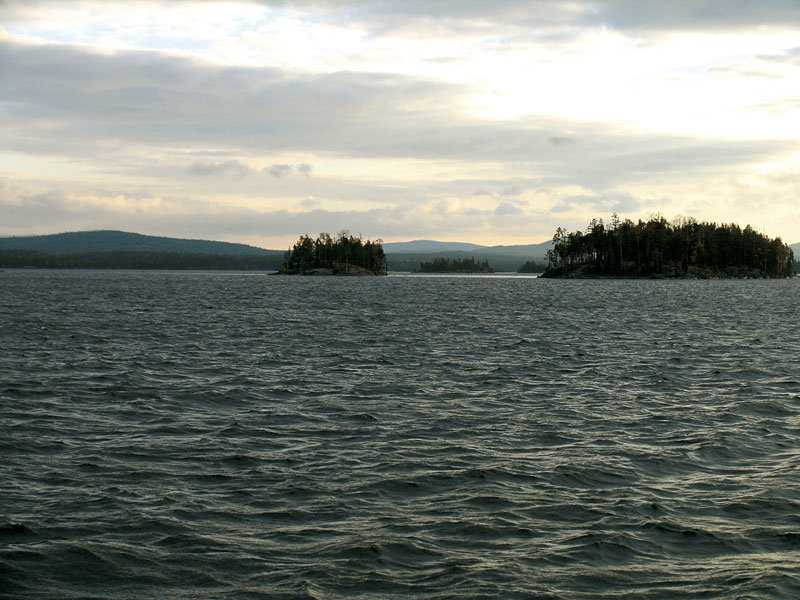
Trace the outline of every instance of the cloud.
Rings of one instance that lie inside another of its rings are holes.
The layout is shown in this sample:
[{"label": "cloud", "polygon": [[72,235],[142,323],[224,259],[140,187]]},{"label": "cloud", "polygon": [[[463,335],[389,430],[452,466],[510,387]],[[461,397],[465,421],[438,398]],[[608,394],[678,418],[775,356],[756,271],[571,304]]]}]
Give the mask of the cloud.
[{"label": "cloud", "polygon": [[[299,234],[346,229],[389,241],[426,237],[438,239],[504,243],[531,243],[548,239],[557,225],[583,229],[592,217],[609,218],[612,212],[633,220],[658,211],[669,218],[680,213],[708,220],[747,223],[759,214],[759,225],[791,241],[800,240],[800,235],[786,230],[785,220],[800,221],[800,207],[795,200],[800,192],[798,171],[772,176],[723,178],[698,186],[675,183],[632,191],[618,190],[594,194],[577,194],[555,189],[514,201],[501,201],[489,206],[469,194],[466,181],[443,187],[453,193],[464,189],[463,199],[431,200],[429,186],[393,192],[381,206],[333,207],[328,197],[301,196],[283,208],[255,202],[246,204],[182,194],[165,195],[152,190],[123,187],[105,188],[82,184],[66,190],[59,186],[36,185],[4,178],[0,192],[0,236],[91,229],[120,229],[144,233],[242,241],[276,249],[288,246]],[[346,188],[336,188],[336,180],[321,181],[320,192],[333,185],[335,195],[370,195],[371,184],[359,189],[345,181]],[[719,197],[728,204],[728,212],[720,216]]]},{"label": "cloud", "polygon": [[[378,2],[355,0],[347,2],[310,0],[292,1],[291,6],[299,10],[323,11],[337,19],[367,23],[378,29],[401,28],[422,24],[438,28],[459,25],[463,28],[476,29],[487,23],[500,23],[508,25],[571,26],[577,25],[643,29],[672,29],[739,28],[772,25],[783,26],[800,24],[800,8],[795,0],[763,0],[757,3],[746,0],[731,0],[721,3],[717,0],[675,0],[671,2],[643,2],[639,0],[574,0],[568,3],[557,0],[542,0],[534,3],[526,0],[494,0],[489,11],[483,0],[464,0],[460,2],[432,2],[428,0],[393,0]],[[288,5],[281,0],[261,0],[262,5],[281,8]]]},{"label": "cloud", "polygon": [[514,236],[545,238],[547,233],[534,217],[519,218],[510,224],[504,219],[509,213],[472,209],[445,202],[436,202],[411,211],[400,204],[371,209],[341,210],[326,209],[310,198],[293,209],[262,209],[182,196],[150,196],[137,192],[126,193],[120,190],[85,189],[67,193],[57,191],[30,193],[20,186],[15,194],[16,202],[5,198],[0,202],[6,221],[0,225],[0,236],[70,230],[120,228],[141,233],[246,241],[265,247],[282,248],[303,233],[335,232],[344,229],[387,240],[408,239],[420,236],[432,236],[454,239],[464,236],[473,237],[477,232],[502,226]]},{"label": "cloud", "polygon": [[564,197],[558,207],[553,209],[555,212],[564,212],[572,210],[578,207],[603,214],[610,214],[614,212],[625,214],[629,214],[634,213],[640,209],[641,205],[640,201],[635,198],[630,194],[621,192],[612,192],[612,193],[597,195],[572,195]]},{"label": "cloud", "polygon": [[[183,148],[185,152],[224,149],[237,156],[294,152],[315,155],[330,153],[359,158],[388,157],[463,160],[570,162],[570,169],[591,169],[588,160],[639,162],[646,155],[663,171],[655,155],[670,145],[678,150],[672,157],[677,169],[692,168],[690,164],[724,162],[731,152],[692,152],[693,139],[662,133],[638,134],[617,126],[541,115],[502,121],[484,119],[466,110],[467,86],[394,74],[341,72],[330,74],[294,73],[273,68],[248,68],[217,65],[165,53],[120,51],[105,54],[59,45],[32,46],[0,41],[0,53],[4,58],[0,73],[6,100],[4,142],[6,150],[42,154],[55,154],[98,161],[134,147]],[[746,152],[751,155],[786,150],[778,140],[769,150],[766,143],[755,141]],[[197,172],[214,168],[209,164],[198,164]],[[231,167],[220,167],[230,175],[236,170]],[[298,165],[301,174],[311,172]]]},{"label": "cloud", "polygon": [[281,178],[285,174],[291,172],[292,168],[287,164],[274,164],[263,169],[267,172],[272,176],[276,178]]},{"label": "cloud", "polygon": [[[712,0],[677,0],[670,2],[642,2],[635,0],[601,0],[594,2],[586,1],[577,2],[583,9],[580,19],[586,24],[601,24],[618,29],[699,30],[749,29],[771,25],[784,27],[800,25],[800,5],[793,0],[766,0],[757,4],[746,0],[730,0],[723,2]],[[591,6],[595,9],[586,11]]]},{"label": "cloud", "polygon": [[763,61],[786,64],[796,66],[800,66],[800,47],[795,47],[780,53],[760,55],[756,58]]},{"label": "cloud", "polygon": [[251,168],[244,164],[236,160],[231,159],[226,161],[217,163],[204,161],[195,161],[190,164],[187,170],[190,174],[207,176],[208,175],[232,175],[242,177],[253,172]]},{"label": "cloud", "polygon": [[549,143],[554,146],[561,146],[578,143],[577,139],[567,136],[552,136],[547,139]]},{"label": "cloud", "polygon": [[[307,149],[375,155],[400,142],[399,151],[412,154],[419,150],[418,137],[430,126],[441,130],[454,121],[447,109],[459,96],[457,86],[401,76],[368,73],[292,74],[269,68],[251,69],[219,66],[161,53],[117,52],[109,55],[56,45],[30,46],[0,42],[0,53],[4,58],[0,77],[4,84],[8,121],[11,129],[6,136],[6,148],[25,151],[90,153],[95,144],[144,144],[201,149],[231,147],[257,152]],[[407,107],[411,98],[421,108],[409,111]],[[387,133],[390,139],[384,142],[375,132]]]},{"label": "cloud", "polygon": [[321,208],[322,204],[320,200],[316,198],[311,197],[300,200],[296,205],[296,208],[305,210]]},{"label": "cloud", "polygon": [[525,213],[518,204],[510,202],[503,202],[498,204],[494,211],[494,214],[499,216],[516,215],[520,215]]}]

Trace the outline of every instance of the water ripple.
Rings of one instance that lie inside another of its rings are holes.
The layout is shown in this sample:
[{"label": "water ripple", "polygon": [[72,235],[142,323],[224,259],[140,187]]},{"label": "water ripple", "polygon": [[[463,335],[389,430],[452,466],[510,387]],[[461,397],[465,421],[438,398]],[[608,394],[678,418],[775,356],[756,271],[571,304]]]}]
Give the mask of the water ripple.
[{"label": "water ripple", "polygon": [[800,309],[799,281],[569,281],[504,278],[391,277],[371,280],[267,277],[258,274],[6,271],[0,281],[0,412],[4,434],[0,440],[0,595],[5,598],[475,598],[800,598],[800,451],[800,380],[796,372],[800,341],[791,328]]}]

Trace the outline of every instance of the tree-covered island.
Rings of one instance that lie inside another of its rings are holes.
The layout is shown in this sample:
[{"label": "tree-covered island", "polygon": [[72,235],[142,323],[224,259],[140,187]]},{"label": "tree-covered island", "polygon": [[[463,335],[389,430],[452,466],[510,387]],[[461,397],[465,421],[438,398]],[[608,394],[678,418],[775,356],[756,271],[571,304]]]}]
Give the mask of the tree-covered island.
[{"label": "tree-covered island", "polygon": [[460,259],[436,258],[431,261],[420,263],[419,270],[420,273],[494,273],[492,268],[489,264],[487,259],[482,262],[475,261],[474,257]]},{"label": "tree-covered island", "polygon": [[372,241],[353,236],[346,232],[340,232],[335,239],[326,233],[321,233],[315,240],[306,235],[300,237],[291,250],[285,253],[284,262],[278,274],[325,275],[387,275],[386,259],[380,240]]},{"label": "tree-covered island", "polygon": [[778,278],[791,276],[794,257],[791,248],[779,238],[772,239],[747,226],[743,229],[734,224],[701,223],[691,218],[678,218],[671,223],[659,216],[635,223],[628,219],[620,221],[615,213],[609,227],[600,220],[593,219],[586,231],[568,232],[559,227],[553,238],[554,246],[548,253],[548,266],[542,277],[663,277],[686,278]]}]

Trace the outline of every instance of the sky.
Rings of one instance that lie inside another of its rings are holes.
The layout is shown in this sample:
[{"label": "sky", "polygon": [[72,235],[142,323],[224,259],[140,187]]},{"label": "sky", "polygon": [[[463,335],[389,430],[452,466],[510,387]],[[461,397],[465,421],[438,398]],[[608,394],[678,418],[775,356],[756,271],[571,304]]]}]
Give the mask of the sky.
[{"label": "sky", "polygon": [[241,242],[283,250],[301,235],[344,231],[390,242],[424,238],[492,245],[537,243],[550,239],[557,226],[583,230],[593,218],[691,217],[711,222],[745,224],[790,243],[800,241],[800,8],[798,0],[673,0],[669,2],[638,0],[521,1],[517,0],[189,1],[0,1],[0,236],[100,229]]}]

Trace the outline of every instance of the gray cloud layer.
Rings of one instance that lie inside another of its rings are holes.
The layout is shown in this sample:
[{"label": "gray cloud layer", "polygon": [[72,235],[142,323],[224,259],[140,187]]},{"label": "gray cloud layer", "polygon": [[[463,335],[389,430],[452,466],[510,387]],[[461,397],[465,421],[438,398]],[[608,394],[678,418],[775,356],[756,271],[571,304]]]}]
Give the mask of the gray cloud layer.
[{"label": "gray cloud layer", "polygon": [[[129,143],[247,148],[257,151],[302,150],[311,146],[320,151],[354,151],[363,155],[381,154],[379,137],[361,135],[368,130],[422,130],[433,123],[450,121],[445,110],[458,90],[451,86],[396,76],[354,73],[290,76],[275,69],[222,67],[158,53],[126,52],[104,55],[56,45],[30,46],[0,43],[3,60],[0,77],[4,84],[3,97],[9,107],[8,124],[15,146],[43,152],[54,143],[76,144],[92,138]],[[431,107],[410,112],[402,108],[410,97]],[[414,132],[405,146],[414,146]]]},{"label": "gray cloud layer", "polygon": [[[550,27],[608,27],[618,29],[657,30],[715,30],[766,27],[786,28],[800,25],[800,4],[795,0],[678,0],[662,1],[626,0],[574,0],[567,2],[560,0],[494,0],[489,4],[482,0],[253,0],[257,4],[278,9],[297,9],[314,13],[324,12],[328,22],[358,22],[367,24],[375,33],[400,28],[479,29],[500,25]],[[25,18],[37,5],[54,6],[85,5],[90,3],[64,1],[55,3],[51,0],[2,0],[0,4],[1,20],[12,23]],[[170,4],[189,3],[196,4],[205,0],[172,0]],[[108,0],[104,4],[130,4]]]},{"label": "gray cloud layer", "polygon": [[604,26],[620,29],[734,29],[767,26],[783,27],[800,24],[800,4],[795,0],[763,0],[756,2],[749,0],[676,0],[664,1],[624,0],[574,0],[568,3],[561,0],[495,0],[488,4],[483,0],[354,0],[341,2],[337,0],[259,0],[260,4],[281,8],[294,7],[313,11],[321,9],[343,20],[357,19],[372,23],[374,28],[407,27],[409,22],[417,26],[424,20],[437,27],[468,20],[471,27],[478,27],[489,22],[518,25],[557,26]]},{"label": "gray cloud layer", "polygon": [[[677,136],[636,134],[587,123],[561,122],[552,118],[528,118],[505,122],[484,122],[448,111],[459,88],[401,76],[354,73],[323,75],[289,75],[274,69],[248,69],[217,66],[159,53],[123,52],[105,55],[55,45],[24,46],[0,42],[2,98],[8,108],[4,116],[5,146],[7,150],[102,160],[122,149],[139,145],[160,148],[180,147],[198,151],[213,148],[242,153],[298,152],[329,153],[362,158],[423,158],[529,164],[536,176],[550,182],[569,179],[588,185],[606,185],[645,174],[725,170],[787,151],[788,142],[735,142],[703,141]],[[236,160],[193,160],[185,169],[193,175],[249,175],[252,169]],[[294,170],[307,174],[312,167],[275,164],[264,168],[277,179]],[[418,108],[408,110],[410,98]]]}]

